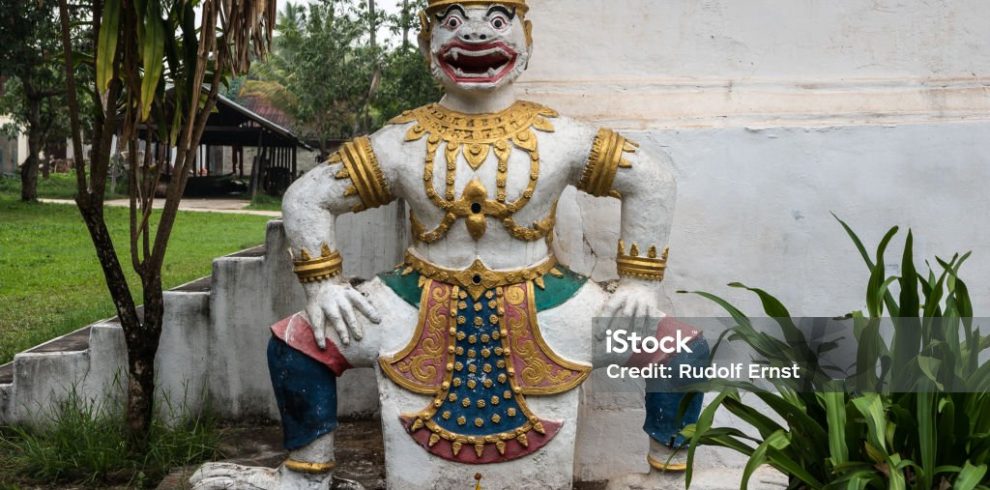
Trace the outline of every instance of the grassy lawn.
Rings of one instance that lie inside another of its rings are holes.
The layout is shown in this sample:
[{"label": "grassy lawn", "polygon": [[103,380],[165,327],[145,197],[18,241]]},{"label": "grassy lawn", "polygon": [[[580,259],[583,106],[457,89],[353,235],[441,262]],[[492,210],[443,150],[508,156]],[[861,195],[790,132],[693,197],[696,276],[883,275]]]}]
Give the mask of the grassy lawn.
[{"label": "grassy lawn", "polygon": [[[39,174],[38,179],[38,196],[41,198],[54,199],[74,199],[76,191],[76,178],[75,173],[52,173],[47,180]],[[21,186],[19,178],[8,178],[0,177],[0,195],[8,195],[12,198],[19,198]],[[108,179],[107,190],[107,199],[127,198],[126,192],[122,194],[112,192],[110,188],[110,184]],[[122,183],[118,183],[119,188]]]},{"label": "grassy lawn", "polygon": [[[89,236],[75,206],[51,204],[25,204],[18,201],[19,191],[13,193],[0,187],[0,363],[8,362],[16,353],[100,319],[114,316],[115,312]],[[270,218],[257,216],[184,212],[177,219],[163,270],[165,287],[173,287],[209,274],[213,258],[263,243],[266,223]],[[106,208],[106,216],[118,253],[136,297],[140,299],[140,285],[130,266],[128,212],[127,208]]]},{"label": "grassy lawn", "polygon": [[281,211],[281,207],[282,203],[281,198],[270,196],[266,194],[257,194],[246,209],[252,210],[271,211]]}]

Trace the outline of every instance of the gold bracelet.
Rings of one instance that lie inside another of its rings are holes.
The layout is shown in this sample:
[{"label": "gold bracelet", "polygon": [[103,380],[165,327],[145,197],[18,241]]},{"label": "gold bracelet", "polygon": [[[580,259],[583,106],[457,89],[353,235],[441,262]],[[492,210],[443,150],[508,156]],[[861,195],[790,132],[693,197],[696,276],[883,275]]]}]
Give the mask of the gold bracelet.
[{"label": "gold bracelet", "polygon": [[665,248],[662,255],[658,257],[657,249],[654,245],[650,247],[645,257],[640,257],[640,252],[637,244],[632,244],[628,255],[625,251],[625,245],[623,241],[619,239],[617,258],[616,256],[618,275],[623,276],[656,281],[663,281],[668,260],[669,248]]},{"label": "gold bracelet", "polygon": [[342,257],[338,251],[331,251],[325,243],[321,245],[321,256],[317,258],[313,259],[307,250],[303,248],[300,252],[300,259],[292,261],[294,265],[293,270],[296,274],[302,283],[312,283],[328,280],[338,275],[342,272]]},{"label": "gold bracelet", "polygon": [[352,185],[345,189],[344,197],[357,196],[361,202],[352,208],[353,213],[386,205],[394,200],[390,192],[383,172],[375,155],[370,139],[366,137],[359,137],[351,141],[344,143],[338,151],[330,157],[327,163],[331,165],[342,164],[342,168],[334,175],[337,180],[349,179]]},{"label": "gold bracelet", "polygon": [[621,194],[612,187],[619,168],[631,168],[632,164],[625,158],[626,154],[631,154],[637,151],[638,145],[610,129],[601,128],[598,133],[593,143],[589,158],[577,188],[596,197],[610,197],[621,198]]},{"label": "gold bracelet", "polygon": [[336,466],[335,462],[332,461],[324,463],[316,463],[304,462],[291,459],[287,459],[284,463],[286,468],[294,472],[318,475],[332,472]]}]

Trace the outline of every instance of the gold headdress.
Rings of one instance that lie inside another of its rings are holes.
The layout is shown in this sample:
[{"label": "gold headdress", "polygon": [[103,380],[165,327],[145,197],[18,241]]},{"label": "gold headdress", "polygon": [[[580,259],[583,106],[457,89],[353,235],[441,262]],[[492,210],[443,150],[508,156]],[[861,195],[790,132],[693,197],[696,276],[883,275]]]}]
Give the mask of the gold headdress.
[{"label": "gold headdress", "polygon": [[430,12],[450,5],[459,4],[467,5],[474,4],[502,4],[517,8],[522,14],[528,11],[526,0],[428,0],[427,12]]}]

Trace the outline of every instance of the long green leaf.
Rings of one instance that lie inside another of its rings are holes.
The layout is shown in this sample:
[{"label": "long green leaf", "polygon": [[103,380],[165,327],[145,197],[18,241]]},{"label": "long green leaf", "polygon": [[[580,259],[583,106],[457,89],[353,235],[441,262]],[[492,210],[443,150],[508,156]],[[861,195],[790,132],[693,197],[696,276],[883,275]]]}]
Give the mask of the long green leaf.
[{"label": "long green leaf", "polygon": [[871,271],[874,267],[874,264],[866,248],[858,236],[846,222],[841,219],[833,212],[832,215],[841,225],[845,230],[853,242],[866,264]]},{"label": "long green leaf", "polygon": [[845,393],[838,390],[830,390],[820,394],[825,406],[828,431],[829,447],[830,454],[833,466],[837,466],[848,462],[848,447],[846,441],[846,418]]},{"label": "long green leaf", "polygon": [[886,432],[887,422],[881,397],[876,393],[868,393],[852,399],[852,403],[863,416],[868,427],[867,440],[876,449],[886,453]]},{"label": "long green leaf", "polygon": [[165,32],[164,20],[162,19],[161,12],[160,0],[148,0],[147,4],[142,51],[142,58],[144,71],[141,86],[141,120],[144,121],[148,118],[164,68]]},{"label": "long green leaf", "polygon": [[828,436],[820,422],[810,417],[804,408],[798,406],[779,395],[761,390],[754,393],[785,420],[794,434],[805,438],[806,443],[816,447],[825,448],[828,444]]},{"label": "long green leaf", "polygon": [[761,413],[757,410],[733,398],[726,398],[723,403],[726,409],[747,423],[751,425],[759,431],[761,436],[765,438],[778,431],[785,429],[770,418]]},{"label": "long green leaf", "polygon": [[913,247],[913,232],[909,229],[906,240],[902,260],[902,268],[900,282],[900,291],[899,316],[906,317],[916,317],[919,313],[918,280],[917,270],[914,264]]},{"label": "long green leaf", "polygon": [[882,316],[883,306],[885,303],[891,316],[898,316],[898,308],[889,290],[882,290],[881,287],[884,283],[886,279],[885,270],[885,256],[886,249],[890,242],[899,230],[897,227],[892,227],[883,238],[878,246],[876,253],[876,262],[871,271],[871,275],[867,289],[867,305],[870,312],[871,316],[878,317]]},{"label": "long green leaf", "polygon": [[761,466],[767,462],[767,453],[773,445],[787,444],[787,437],[785,431],[777,431],[765,439],[754,451],[745,465],[740,483],[740,490],[748,490],[749,481],[756,470]]},{"label": "long green leaf", "polygon": [[917,420],[919,448],[921,453],[920,471],[917,476],[922,482],[922,488],[932,488],[936,469],[936,455],[937,445],[934,406],[934,394],[929,391],[923,390],[916,394],[917,404],[916,416]]},{"label": "long green leaf", "polygon": [[727,391],[723,391],[717,395],[705,409],[700,414],[697,422],[692,426],[694,431],[690,440],[687,461],[687,468],[685,478],[686,489],[689,489],[692,480],[695,454],[703,434],[712,428],[715,413],[720,407],[724,399],[731,394]]},{"label": "long green leaf", "polygon": [[[96,82],[98,91],[101,95],[108,89],[110,81],[113,76],[114,64],[118,41],[121,6],[121,0],[106,0],[103,7],[103,11],[97,45],[96,62]],[[107,103],[115,103],[111,101]]]},{"label": "long green leaf", "polygon": [[953,490],[972,490],[981,483],[987,472],[987,465],[974,466],[968,460],[954,482]]},{"label": "long green leaf", "polygon": [[[832,212],[833,217],[838,221],[853,242],[863,259],[871,273],[881,270],[880,275],[883,276],[882,269],[882,265],[878,268],[871,258],[867,250],[858,236],[849,225]],[[896,316],[896,304],[891,294],[887,290],[882,296],[892,316]],[[878,309],[879,305],[876,305],[872,298],[868,295],[867,301],[871,314]],[[882,242],[888,242],[897,232],[898,228],[894,226],[887,234]],[[877,282],[877,286],[884,281],[881,280]]]}]

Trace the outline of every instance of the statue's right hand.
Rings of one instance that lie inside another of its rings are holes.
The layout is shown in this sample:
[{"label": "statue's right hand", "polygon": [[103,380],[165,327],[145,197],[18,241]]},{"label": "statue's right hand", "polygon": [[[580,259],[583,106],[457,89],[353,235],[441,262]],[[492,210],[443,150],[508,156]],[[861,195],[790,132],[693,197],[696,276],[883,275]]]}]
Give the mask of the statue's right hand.
[{"label": "statue's right hand", "polygon": [[363,338],[363,330],[355,315],[355,309],[373,323],[377,324],[381,322],[381,316],[368,300],[363,295],[348,284],[343,284],[333,281],[325,281],[304,285],[307,296],[306,312],[316,341],[321,349],[326,349],[326,329],[327,319],[337,333],[343,345],[349,345],[352,335],[357,342]]}]

